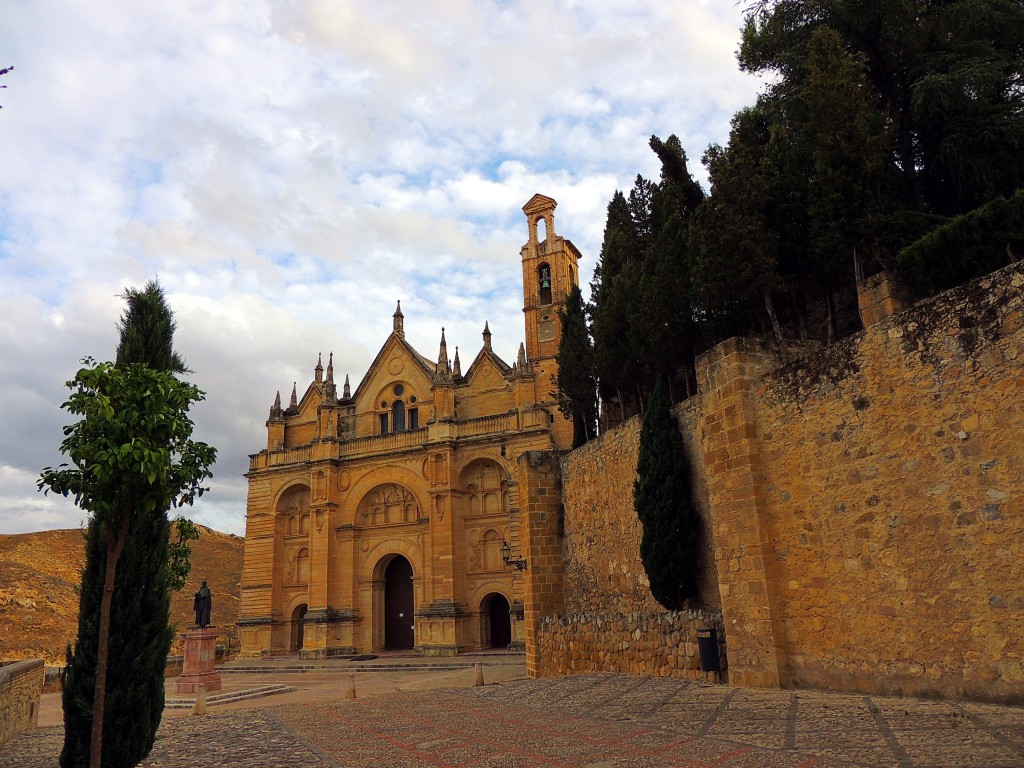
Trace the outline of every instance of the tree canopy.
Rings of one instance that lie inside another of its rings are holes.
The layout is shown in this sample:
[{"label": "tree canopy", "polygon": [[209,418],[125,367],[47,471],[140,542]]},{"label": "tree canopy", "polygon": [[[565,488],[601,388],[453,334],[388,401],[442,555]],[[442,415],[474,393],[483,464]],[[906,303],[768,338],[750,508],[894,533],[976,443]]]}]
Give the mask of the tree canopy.
[{"label": "tree canopy", "polygon": [[665,388],[660,378],[656,382],[643,417],[637,467],[637,478],[634,483],[634,507],[643,528],[640,550],[641,559],[650,584],[651,593],[660,604],[671,611],[682,608],[686,600],[697,596],[699,591],[698,576],[699,569],[700,521],[692,500],[683,442],[677,423],[670,410]]},{"label": "tree canopy", "polygon": [[[168,509],[191,503],[204,492],[217,451],[192,439],[193,425],[187,414],[191,405],[205,397],[198,388],[175,377],[185,366],[170,346],[173,322],[159,286],[152,282],[144,291],[126,291],[128,310],[122,320],[118,363],[88,360],[68,384],[71,394],[62,407],[79,420],[65,428],[61,451],[72,463],[42,470],[39,487],[71,497],[90,517],[86,535],[86,563],[82,578],[78,635],[73,649],[69,648],[64,687],[65,741],[61,756],[61,767],[83,766],[117,768],[135,765],[151,750],[163,710],[163,672],[173,633],[169,623],[169,589],[183,574],[189,530],[179,524],[178,550],[171,550]],[[119,662],[108,667],[110,657]]]},{"label": "tree canopy", "polygon": [[638,176],[629,194],[617,190],[609,204],[604,240],[588,307],[602,413],[624,418],[641,410],[657,376],[668,382],[672,401],[690,392],[696,356],[733,334],[771,335],[784,362],[790,337],[830,342],[860,329],[856,281],[886,268],[919,298],[988,272],[1020,254],[1024,215],[1018,200],[1024,181],[1024,4],[1018,0],[897,0],[868,3],[845,0],[755,0],[747,9],[738,58],[742,69],[772,75],[756,102],[734,114],[727,143],[709,145],[702,158],[711,184],[707,197],[690,175],[680,140],[651,138],[650,145],[662,164],[657,184]]}]

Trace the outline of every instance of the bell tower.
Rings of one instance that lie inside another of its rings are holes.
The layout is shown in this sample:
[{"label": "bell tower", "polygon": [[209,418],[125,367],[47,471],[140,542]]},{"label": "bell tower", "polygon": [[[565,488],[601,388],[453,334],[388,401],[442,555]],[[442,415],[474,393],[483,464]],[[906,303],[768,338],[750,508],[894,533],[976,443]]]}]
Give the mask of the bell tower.
[{"label": "bell tower", "polygon": [[558,413],[553,393],[556,389],[557,367],[556,357],[559,347],[561,332],[559,312],[564,306],[571,287],[578,284],[578,260],[581,254],[570,241],[556,234],[554,219],[556,200],[536,193],[523,208],[528,224],[528,240],[521,250],[523,275],[526,355],[535,375],[535,402],[550,409],[555,417],[552,432],[557,449],[568,450],[572,443],[572,424]]}]

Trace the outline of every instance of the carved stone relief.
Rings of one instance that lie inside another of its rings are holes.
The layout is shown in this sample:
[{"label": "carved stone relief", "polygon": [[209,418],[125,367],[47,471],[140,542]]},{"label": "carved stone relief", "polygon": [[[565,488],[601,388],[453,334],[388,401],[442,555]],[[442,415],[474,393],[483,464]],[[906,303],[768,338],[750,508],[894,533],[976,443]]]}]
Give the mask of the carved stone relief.
[{"label": "carved stone relief", "polygon": [[378,487],[365,496],[358,507],[356,518],[357,523],[362,526],[380,526],[414,522],[420,517],[418,504],[415,497],[400,484],[385,484]]}]

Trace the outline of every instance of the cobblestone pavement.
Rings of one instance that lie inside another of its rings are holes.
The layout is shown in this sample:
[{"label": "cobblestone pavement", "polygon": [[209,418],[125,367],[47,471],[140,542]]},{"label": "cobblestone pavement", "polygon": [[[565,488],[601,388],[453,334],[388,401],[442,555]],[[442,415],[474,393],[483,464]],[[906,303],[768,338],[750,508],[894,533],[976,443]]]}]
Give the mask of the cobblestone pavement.
[{"label": "cobblestone pavement", "polygon": [[[318,701],[164,720],[153,754],[141,765],[151,768],[212,768],[216,766],[357,768],[410,767],[507,768],[674,768],[703,766],[787,768],[973,766],[992,768],[1024,765],[1024,709],[953,702],[940,702],[803,691],[768,691],[605,674],[518,681],[484,687],[411,692],[332,702]],[[0,751],[0,768],[53,768],[60,745],[60,728],[42,728],[19,737]]]}]

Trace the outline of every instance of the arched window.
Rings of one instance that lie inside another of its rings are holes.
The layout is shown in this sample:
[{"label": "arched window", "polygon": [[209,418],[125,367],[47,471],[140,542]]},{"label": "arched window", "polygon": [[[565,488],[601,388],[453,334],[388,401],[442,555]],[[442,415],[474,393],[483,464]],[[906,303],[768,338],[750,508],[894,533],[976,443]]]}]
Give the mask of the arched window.
[{"label": "arched window", "polygon": [[406,427],[405,410],[405,406],[404,402],[400,400],[396,400],[393,405],[392,412],[392,429],[396,432],[404,431]]},{"label": "arched window", "polygon": [[541,306],[542,305],[552,304],[552,286],[551,269],[549,265],[545,263],[538,266],[538,281]]}]

